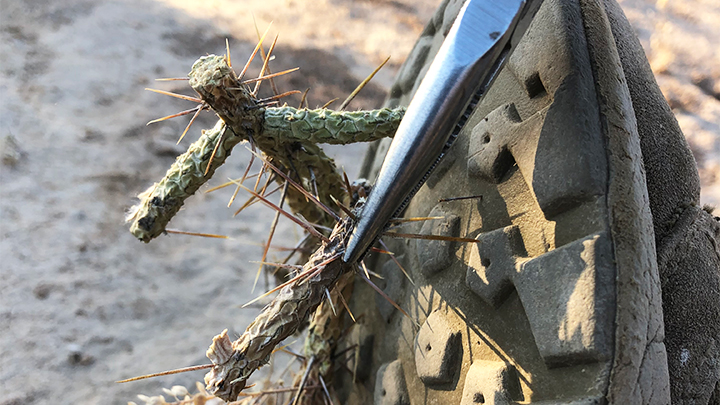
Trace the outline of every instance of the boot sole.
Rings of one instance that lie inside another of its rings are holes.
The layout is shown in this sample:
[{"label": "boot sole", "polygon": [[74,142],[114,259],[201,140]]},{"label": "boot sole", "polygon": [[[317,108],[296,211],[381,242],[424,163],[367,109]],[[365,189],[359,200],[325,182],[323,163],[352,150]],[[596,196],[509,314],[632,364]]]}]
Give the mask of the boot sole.
[{"label": "boot sole", "polygon": [[[389,256],[379,254],[365,260],[385,279],[380,280],[385,293],[409,313],[411,321],[369,288],[357,286],[351,304],[355,317],[364,317],[352,330],[345,346],[358,345],[353,377],[339,375],[343,403],[409,404],[434,403],[487,404],[524,403],[553,404],[628,403],[669,403],[669,386],[653,228],[634,113],[603,4],[592,0],[546,0],[522,41],[460,134],[454,147],[408,206],[405,217],[439,216],[445,219],[404,226],[403,232],[476,238],[479,243],[415,240],[385,240],[413,281],[408,280]],[[387,106],[407,105],[463,2],[445,1],[426,28],[393,85]],[[372,148],[366,159],[365,176],[374,178],[389,144],[385,141]]]}]

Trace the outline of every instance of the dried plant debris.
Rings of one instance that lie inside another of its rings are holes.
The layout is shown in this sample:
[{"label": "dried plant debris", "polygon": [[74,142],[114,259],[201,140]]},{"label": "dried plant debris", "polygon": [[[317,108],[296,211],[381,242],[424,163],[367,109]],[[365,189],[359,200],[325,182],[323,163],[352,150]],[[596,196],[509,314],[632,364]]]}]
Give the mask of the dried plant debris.
[{"label": "dried plant debris", "polygon": [[298,275],[281,288],[277,297],[263,309],[238,340],[231,342],[226,330],[213,338],[213,342],[207,352],[207,356],[211,361],[214,367],[205,375],[206,389],[212,394],[229,401],[235,400],[246,385],[247,380],[253,372],[266,363],[276,346],[286,338],[294,333],[302,322],[309,317],[326,297],[326,290],[332,290],[340,277],[345,273],[352,269],[353,265],[344,263],[342,259],[346,242],[353,224],[351,218],[347,218],[336,225],[329,239],[310,258]]},{"label": "dried plant debris", "polygon": [[324,109],[298,109],[288,106],[274,108],[267,108],[264,117],[264,129],[263,136],[277,139],[300,140],[314,143],[345,144],[360,142],[370,142],[394,135],[404,114],[404,108],[393,109],[383,108],[378,110],[349,112]]},{"label": "dried plant debris", "polygon": [[[221,121],[212,129],[203,131],[201,137],[189,147],[188,151],[178,157],[161,181],[154,184],[138,196],[140,202],[132,208],[128,214],[127,219],[131,224],[130,231],[136,237],[146,243],[163,233],[168,222],[181,208],[185,200],[196,192],[225,160],[229,155],[231,150],[241,139],[235,136],[224,136],[228,131],[226,125]],[[212,166],[208,171],[209,159],[218,142],[222,143],[214,157]]]},{"label": "dried plant debris", "polygon": [[[212,130],[204,131],[200,139],[191,145],[187,152],[179,157],[162,180],[138,196],[140,202],[131,209],[127,217],[131,231],[138,239],[147,242],[163,233],[168,222],[183,205],[185,200],[209,179],[238,143],[248,141],[261,150],[271,162],[302,184],[305,189],[317,191],[320,201],[327,205],[331,204],[331,195],[342,201],[346,198],[342,180],[332,159],[326,155],[317,143],[345,144],[371,141],[393,135],[404,114],[404,109],[384,109],[368,111],[340,112],[322,109],[318,110],[296,109],[288,106],[272,107],[285,93],[266,99],[257,99],[255,93],[232,69],[226,56],[209,55],[195,62],[189,75],[189,85],[200,95],[200,99],[184,96],[191,101],[201,103],[200,107],[186,112],[199,111],[207,104],[221,119]],[[330,227],[335,221],[306,199],[298,190],[290,189],[287,196],[287,202],[292,211],[301,215],[310,222]]]},{"label": "dried plant debris", "polygon": [[[140,400],[142,405],[223,405],[225,401],[208,393],[205,389],[202,383],[198,382],[196,384],[197,393],[191,395],[186,387],[179,385],[173,386],[171,389],[163,388],[163,392],[171,399],[169,403],[164,395],[149,396],[143,395],[138,395],[138,399]],[[135,402],[128,402],[128,405],[139,405]]]},{"label": "dried plant debris", "polygon": [[[258,78],[245,80],[243,76],[254,56],[261,47],[262,38],[239,76],[232,68],[229,56],[203,56],[193,65],[188,82],[200,98],[152,90],[197,103],[197,107],[153,121],[158,121],[194,113],[182,138],[201,110],[212,109],[220,119],[213,129],[208,130],[179,157],[162,179],[140,195],[140,203],[131,209],[127,219],[131,224],[131,231],[138,239],[147,242],[167,231],[166,226],[188,198],[210,179],[238,143],[248,142],[264,154],[257,156],[276,181],[284,185],[280,207],[266,200],[265,187],[253,190],[237,183],[238,188],[245,188],[250,194],[301,225],[321,243],[312,255],[302,254],[299,260],[302,266],[286,281],[261,297],[279,290],[279,294],[262,311],[237,340],[232,342],[225,331],[215,337],[206,354],[212,364],[137,377],[126,381],[207,368],[206,387],[199,387],[197,394],[191,395],[181,386],[165,391],[177,400],[171,404],[209,403],[219,399],[241,403],[275,403],[279,395],[290,395],[293,404],[333,403],[333,395],[328,387],[334,370],[333,356],[343,330],[343,317],[352,288],[355,265],[344,263],[342,257],[355,217],[369,191],[367,182],[351,183],[337,171],[335,164],[317,143],[342,144],[371,141],[393,136],[404,114],[403,108],[351,112],[275,106],[282,97],[296,92],[288,92],[262,99],[256,98],[260,81],[298,70],[293,69],[273,74],[265,74],[274,43],[266,55],[261,51],[265,62]],[[305,341],[300,370],[295,375],[292,387],[283,387],[281,382],[271,383],[273,389],[243,394],[251,374],[266,363],[282,341],[308,324],[308,334]],[[139,396],[148,404],[168,404],[162,396],[153,397]],[[329,236],[321,234],[307,222],[333,229]],[[329,206],[339,206],[348,216],[342,220]],[[285,201],[292,212],[307,220],[297,219],[281,209]],[[372,76],[371,74],[342,105],[341,110]],[[353,204],[355,213],[344,206]]]}]

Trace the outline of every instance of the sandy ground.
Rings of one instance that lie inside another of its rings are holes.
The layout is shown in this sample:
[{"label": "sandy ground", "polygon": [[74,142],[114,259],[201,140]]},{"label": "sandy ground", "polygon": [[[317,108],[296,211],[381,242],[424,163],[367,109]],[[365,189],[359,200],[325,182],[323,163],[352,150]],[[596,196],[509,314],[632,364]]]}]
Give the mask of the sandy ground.
[{"label": "sandy ground", "polygon": [[[229,235],[232,240],[215,240],[176,235],[163,237],[145,246],[132,237],[123,223],[124,212],[133,202],[133,196],[161,177],[179,152],[216,120],[209,113],[199,120],[180,146],[174,145],[188,118],[147,126],[146,121],[191,107],[188,103],[144,91],[145,86],[186,92],[184,82],[154,83],[153,78],[184,76],[197,56],[224,51],[224,38],[229,38],[234,64],[243,64],[256,39],[253,16],[262,30],[273,20],[271,34],[280,33],[273,70],[301,66],[301,72],[277,83],[284,90],[310,88],[310,105],[319,105],[335,97],[344,98],[356,84],[389,54],[394,58],[351,107],[368,108],[379,106],[395,73],[438,1],[332,0],[195,1],[163,0],[94,1],[86,0],[0,0],[0,247],[0,404],[124,404],[142,394],[160,394],[160,388],[178,384],[191,386],[204,375],[202,371],[119,385],[112,381],[140,374],[208,362],[203,356],[212,336],[227,328],[233,333],[241,333],[259,309],[239,307],[257,294],[250,291],[261,250],[257,243],[265,238],[273,213],[257,204],[235,218],[226,206],[231,191],[197,195],[172,223],[172,228]],[[720,37],[720,6],[713,0],[686,0],[663,3],[639,0],[621,2],[642,40],[663,89],[673,107],[695,153],[703,180],[703,202],[720,204],[720,54],[716,39]],[[352,176],[357,173],[364,146],[331,149],[338,161]],[[213,184],[242,173],[250,156],[239,149],[216,175]],[[281,221],[277,245],[293,245],[301,231]]]}]

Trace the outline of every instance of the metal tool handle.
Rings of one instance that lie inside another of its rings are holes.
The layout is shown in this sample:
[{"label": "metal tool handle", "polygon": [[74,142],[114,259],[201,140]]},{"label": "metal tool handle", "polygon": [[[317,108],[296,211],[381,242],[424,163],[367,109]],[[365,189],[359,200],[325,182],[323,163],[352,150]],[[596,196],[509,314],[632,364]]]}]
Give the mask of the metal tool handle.
[{"label": "metal tool handle", "polygon": [[422,184],[443,154],[453,134],[453,129],[465,114],[474,95],[483,93],[502,66],[510,50],[511,39],[519,19],[526,15],[525,1],[519,0],[489,1],[479,0],[468,0],[463,7],[409,106],[393,140],[377,179],[347,245],[344,257],[344,262],[354,262],[359,260],[379,236],[393,215],[398,215]]}]

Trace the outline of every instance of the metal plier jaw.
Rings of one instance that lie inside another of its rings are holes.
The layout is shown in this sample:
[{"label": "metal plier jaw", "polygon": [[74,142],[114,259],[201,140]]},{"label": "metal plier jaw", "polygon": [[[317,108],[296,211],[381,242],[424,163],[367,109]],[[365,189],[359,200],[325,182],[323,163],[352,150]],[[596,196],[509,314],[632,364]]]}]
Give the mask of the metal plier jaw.
[{"label": "metal plier jaw", "polygon": [[526,30],[543,0],[467,0],[442,45],[410,104],[391,144],[377,179],[348,241],[343,260],[350,263],[359,261],[384,230],[391,217],[399,215],[439,161],[445,154],[469,116],[493,81]]}]

